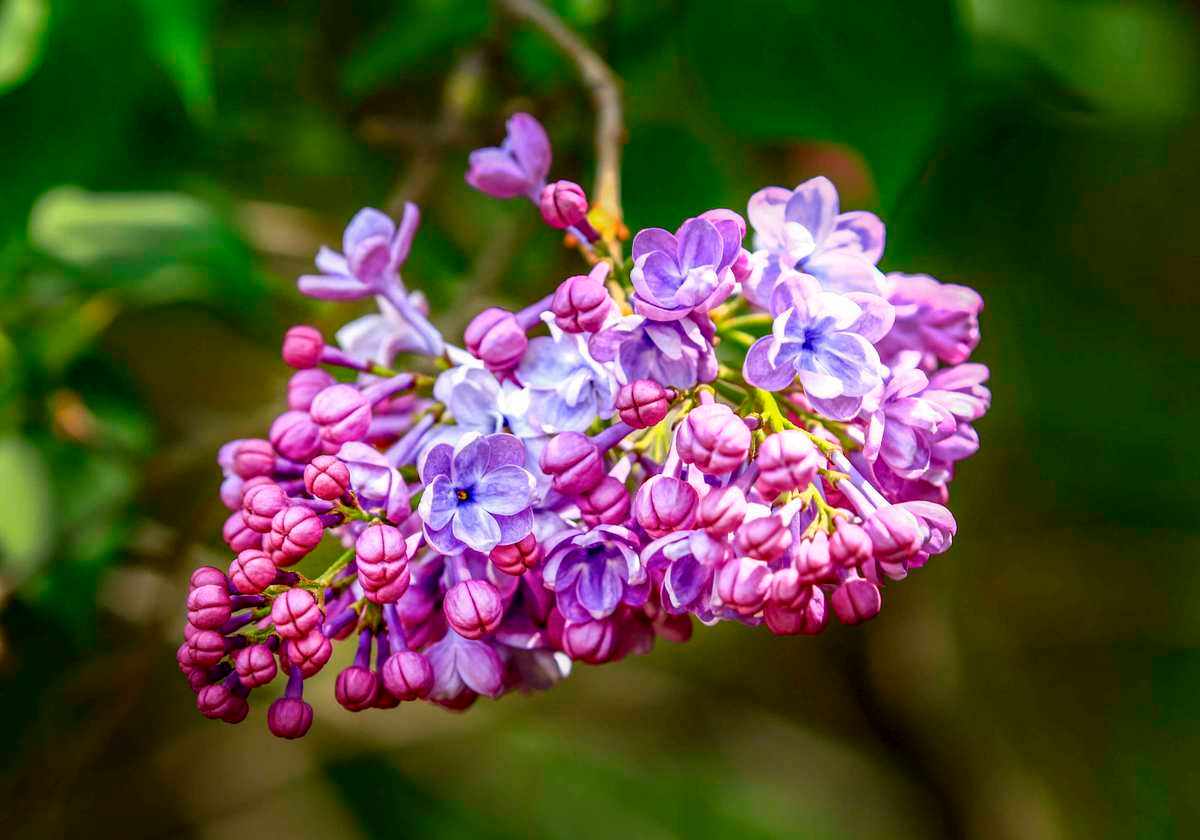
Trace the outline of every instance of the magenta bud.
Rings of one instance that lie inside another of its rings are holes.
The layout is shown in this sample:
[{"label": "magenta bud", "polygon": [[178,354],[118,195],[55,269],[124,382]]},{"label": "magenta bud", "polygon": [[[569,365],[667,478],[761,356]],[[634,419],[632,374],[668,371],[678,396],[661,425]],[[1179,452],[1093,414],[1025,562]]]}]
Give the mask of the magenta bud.
[{"label": "magenta bud", "polygon": [[321,429],[312,420],[306,411],[288,411],[278,416],[272,424],[269,431],[270,442],[275,450],[284,457],[294,461],[302,462],[307,461],[321,451]]},{"label": "magenta bud", "polygon": [[735,533],[734,545],[738,552],[754,559],[769,563],[781,557],[792,543],[791,530],[775,515],[769,515],[742,522]]},{"label": "magenta bud", "polygon": [[189,589],[193,590],[203,586],[214,585],[225,587],[227,580],[224,574],[217,568],[210,566],[201,566],[194,570],[190,576],[189,585]]},{"label": "magenta bud", "polygon": [[818,587],[802,583],[795,569],[787,568],[774,574],[769,597],[764,609],[764,620],[771,632],[777,635],[794,635],[799,634],[814,635],[819,633],[829,624],[824,592]]},{"label": "magenta bud", "polygon": [[248,479],[258,476],[270,475],[274,470],[276,458],[276,453],[268,441],[257,439],[248,439],[240,442],[236,448],[233,457],[233,471],[243,479]]},{"label": "magenta bud", "polygon": [[874,557],[881,562],[906,560],[915,554],[924,543],[919,522],[914,515],[904,508],[897,506],[884,506],[876,510],[864,523],[863,527],[872,544]]},{"label": "magenta bud", "polygon": [[443,605],[443,610],[447,621],[456,632],[468,639],[479,639],[494,630],[499,624],[503,614],[503,603],[499,592],[493,584],[483,580],[473,579],[457,583],[446,592]]},{"label": "magenta bud", "polygon": [[616,397],[616,406],[622,421],[636,429],[648,428],[657,424],[665,418],[670,408],[670,403],[675,394],[653,380],[640,379],[625,385],[620,388]]},{"label": "magenta bud", "polygon": [[269,533],[274,516],[286,507],[289,503],[287,495],[277,484],[267,483],[248,488],[243,497],[243,519],[248,527],[262,534]]},{"label": "magenta bud", "polygon": [[475,316],[466,329],[464,338],[468,351],[481,360],[493,371],[505,370],[514,366],[520,361],[528,345],[528,337],[512,312],[492,306]]},{"label": "magenta bud", "polygon": [[287,388],[287,398],[288,406],[291,410],[308,412],[315,396],[321,391],[336,383],[334,377],[320,368],[313,368],[295,372],[289,380]]},{"label": "magenta bud", "polygon": [[877,615],[882,607],[880,589],[874,584],[861,578],[854,578],[845,581],[834,590],[831,600],[834,611],[841,622],[848,625],[855,625],[869,620]]},{"label": "magenta bud", "polygon": [[844,568],[856,567],[870,560],[873,553],[872,543],[864,528],[840,517],[829,544],[830,555],[833,561]]},{"label": "magenta bud", "polygon": [[320,427],[323,440],[334,445],[361,440],[368,432],[372,418],[372,410],[367,398],[354,386],[347,384],[335,384],[319,392],[313,399],[309,411],[311,419]]},{"label": "magenta bud", "polygon": [[268,726],[271,733],[278,737],[288,739],[295,739],[303,737],[310,729],[313,718],[313,711],[311,706],[298,697],[288,697],[284,696],[274,701],[268,709]]},{"label": "magenta bud", "polygon": [[422,654],[411,651],[402,651],[393,654],[384,662],[381,672],[383,683],[389,693],[403,701],[410,701],[427,697],[433,686],[434,674],[430,661]]},{"label": "magenta bud", "polygon": [[232,511],[240,510],[243,490],[244,480],[235,474],[228,474],[222,481],[219,491],[219,495],[223,505]]},{"label": "magenta bud", "polygon": [[397,707],[402,701],[385,688],[380,677],[376,677],[377,691],[371,707],[379,709],[389,709]]},{"label": "magenta bud", "polygon": [[237,510],[226,519],[222,529],[222,535],[227,545],[236,553],[261,546],[262,535],[248,526],[241,510]]},{"label": "magenta bud", "polygon": [[235,725],[242,722],[248,715],[250,707],[248,701],[244,698],[233,694],[231,702],[226,711],[220,718],[222,722]]},{"label": "magenta bud", "polygon": [[224,582],[223,574],[221,584],[208,584],[198,587],[190,592],[186,601],[188,620],[191,624],[200,629],[215,630],[228,621],[232,613],[232,603]]},{"label": "magenta bud", "polygon": [[374,704],[379,686],[378,676],[368,668],[358,665],[350,665],[338,674],[335,684],[335,697],[338,703],[349,711],[356,712],[371,708]]},{"label": "magenta bud", "polygon": [[568,622],[563,625],[561,642],[563,651],[573,660],[578,660],[591,664],[602,664],[611,660],[617,647],[617,635],[615,622],[609,618],[576,623]]},{"label": "magenta bud", "polygon": [[305,467],[304,474],[305,487],[310,494],[317,498],[328,501],[335,501],[349,492],[351,485],[350,473],[346,464],[333,455],[322,455],[315,458]]},{"label": "magenta bud", "polygon": [[560,180],[546,185],[541,191],[539,205],[543,219],[549,225],[557,229],[563,229],[578,225],[585,219],[588,211],[588,200],[582,186],[570,181]]},{"label": "magenta bud", "polygon": [[717,573],[716,582],[717,595],[726,606],[744,615],[752,615],[762,608],[770,587],[772,575],[767,564],[748,557],[736,557],[725,563]]},{"label": "magenta bud", "polygon": [[274,582],[278,574],[278,568],[265,552],[255,549],[249,549],[239,553],[230,565],[229,576],[234,586],[241,594],[250,595],[259,594]]},{"label": "magenta bud", "polygon": [[731,533],[741,525],[747,513],[748,505],[743,491],[736,484],[724,487],[714,488],[700,501],[695,522],[696,527],[706,530],[710,535],[720,538]]},{"label": "magenta bud", "polygon": [[197,695],[197,708],[203,716],[212,719],[220,719],[235,709],[238,698],[223,681],[202,687]]},{"label": "magenta bud", "polygon": [[630,495],[623,483],[611,476],[605,476],[597,486],[578,497],[578,502],[585,523],[591,527],[598,524],[617,525],[623,524],[628,518],[632,504]]},{"label": "magenta bud", "polygon": [[791,562],[799,575],[801,581],[810,584],[830,582],[836,582],[833,562],[831,558],[829,538],[824,530],[815,533],[811,538],[802,540],[793,546],[790,555]]},{"label": "magenta bud", "polygon": [[655,475],[641,485],[634,498],[632,508],[635,519],[651,536],[658,538],[674,531],[689,529],[692,525],[699,500],[697,490],[685,481],[665,475]]},{"label": "magenta bud", "polygon": [[402,597],[409,587],[411,580],[411,576],[406,564],[394,577],[382,582],[367,580],[360,573],[359,580],[363,587],[365,597],[371,602],[382,605],[396,602]]},{"label": "magenta bud", "polygon": [[727,406],[720,403],[701,405],[689,412],[683,423],[679,426],[676,437],[676,443],[680,457],[685,463],[694,464],[701,470],[710,475],[726,475],[745,463],[751,444],[751,434],[744,421]]},{"label": "magenta bud", "polygon": [[376,603],[392,603],[400,598],[409,587],[410,579],[405,541],[399,530],[393,526],[385,523],[375,523],[368,526],[359,536],[355,545],[358,580],[363,587],[367,598]]},{"label": "magenta bud", "polygon": [[187,640],[191,635],[187,635],[184,642],[177,648],[176,657],[179,668],[186,676],[197,669],[196,663],[192,662],[190,648]]},{"label": "magenta bud", "polygon": [[285,334],[282,347],[282,357],[285,363],[294,368],[302,370],[314,367],[320,363],[325,344],[322,334],[316,328],[304,325],[290,327]]},{"label": "magenta bud", "polygon": [[509,545],[499,545],[492,549],[489,556],[492,563],[498,570],[508,575],[517,576],[523,574],[526,570],[534,567],[541,559],[543,555],[541,547],[534,534],[530,533],[517,542]]},{"label": "magenta bud", "polygon": [[561,283],[556,290],[551,303],[551,310],[554,314],[557,326],[565,332],[572,333],[597,332],[602,328],[613,307],[613,302],[603,283],[591,275],[577,275],[568,278]]},{"label": "magenta bud", "polygon": [[271,609],[271,618],[275,625],[276,632],[285,639],[300,639],[319,627],[324,618],[315,598],[307,589],[291,588],[275,599]]},{"label": "magenta bud", "polygon": [[265,644],[255,644],[237,651],[234,656],[234,663],[235,669],[243,685],[249,688],[253,688],[268,684],[275,678],[277,671],[275,656],[269,647]]},{"label": "magenta bud", "polygon": [[330,641],[317,626],[299,638],[290,638],[284,645],[284,655],[290,664],[300,669],[302,676],[307,678],[317,673],[328,661],[332,654],[332,646]]},{"label": "magenta bud", "polygon": [[277,566],[285,566],[293,564],[313,550],[320,543],[324,533],[324,526],[319,516],[312,510],[301,505],[291,505],[278,512],[272,520],[271,532],[267,538],[272,549],[271,558]]},{"label": "magenta bud", "polygon": [[805,488],[812,481],[824,461],[816,447],[804,432],[788,429],[769,435],[759,447],[756,461],[759,471],[756,486],[764,496],[774,496],[780,493]]},{"label": "magenta bud", "polygon": [[228,649],[225,638],[219,633],[212,630],[198,630],[187,642],[191,662],[194,667],[204,669],[216,665],[225,655]]},{"label": "magenta bud", "polygon": [[565,495],[575,496],[590,491],[600,483],[605,474],[604,460],[595,444],[586,436],[578,432],[563,432],[550,439],[542,453],[539,462],[543,472],[551,476],[554,489]]}]

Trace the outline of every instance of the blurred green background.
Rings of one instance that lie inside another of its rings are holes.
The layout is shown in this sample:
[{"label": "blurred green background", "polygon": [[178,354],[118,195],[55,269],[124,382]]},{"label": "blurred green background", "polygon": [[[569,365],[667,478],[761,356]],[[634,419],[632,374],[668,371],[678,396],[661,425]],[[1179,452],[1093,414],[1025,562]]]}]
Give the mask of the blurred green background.
[{"label": "blurred green background", "polygon": [[1200,6],[1185,1],[987,0],[832,3],[821,0],[555,0],[554,8],[606,56],[624,80],[629,136],[623,171],[628,226],[667,226],[714,205],[743,209],[752,190],[828,173],[849,208],[875,208],[889,224],[884,266],[978,287],[987,301],[978,358],[992,366],[993,411],[979,426],[984,445],[953,486],[960,533],[953,551],[885,594],[885,611],[869,625],[787,640],[737,626],[698,630],[692,642],[601,669],[583,667],[551,693],[480,704],[461,716],[423,705],[352,715],[333,704],[331,664],[310,693],[319,720],[303,743],[278,742],[266,733],[263,701],[241,727],[202,720],[173,661],[188,570],[203,561],[225,566],[215,449],[224,439],[260,435],[283,403],[282,329],[307,320],[328,331],[363,308],[302,300],[292,283],[357,208],[419,201],[425,217],[405,278],[425,290],[448,331],[489,302],[520,302],[545,293],[577,266],[526,205],[488,200],[463,184],[466,152],[499,139],[506,115],[523,108],[542,117],[555,143],[554,175],[590,183],[592,112],[573,70],[542,37],[479,0],[0,0],[0,720],[0,834],[9,837],[184,837],[919,838],[1195,837],[1200,829],[1200,579],[1197,518],[1200,217]]}]

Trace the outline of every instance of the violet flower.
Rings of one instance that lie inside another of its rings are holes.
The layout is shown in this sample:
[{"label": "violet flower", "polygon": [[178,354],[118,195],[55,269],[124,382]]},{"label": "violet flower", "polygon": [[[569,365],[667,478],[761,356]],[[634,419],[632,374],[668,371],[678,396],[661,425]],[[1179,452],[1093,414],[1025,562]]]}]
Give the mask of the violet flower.
[{"label": "violet flower", "polygon": [[890,286],[887,297],[897,314],[893,328],[876,344],[880,355],[887,364],[894,364],[901,353],[911,350],[919,354],[919,367],[930,373],[941,363],[955,365],[966,361],[980,340],[978,316],[984,304],[978,293],[968,287],[941,283],[927,275],[911,275],[891,272],[886,278]]},{"label": "violet flower", "polygon": [[768,187],[755,193],[748,202],[748,215],[755,232],[755,247],[766,254],[757,267],[767,275],[750,281],[751,297],[760,301],[768,300],[772,291],[770,278],[778,275],[779,269],[791,269],[811,275],[828,291],[882,293],[885,279],[876,266],[883,252],[885,232],[882,222],[872,213],[861,211],[840,213],[837,189],[826,177],[816,177],[801,184],[791,191],[778,187]]},{"label": "violet flower", "polygon": [[328,300],[351,300],[373,295],[384,297],[423,339],[423,351],[430,355],[441,355],[443,347],[442,337],[410,300],[404,288],[399,271],[408,256],[419,221],[419,211],[415,204],[407,203],[399,227],[386,214],[372,208],[365,208],[355,215],[346,228],[343,239],[343,253],[339,254],[324,246],[317,252],[316,263],[321,274],[300,276],[298,283],[301,292],[312,297]]},{"label": "violet flower", "polygon": [[771,310],[775,317],[772,334],[759,339],[748,351],[742,370],[748,383],[770,391],[784,390],[798,376],[808,399],[818,411],[833,419],[846,420],[858,415],[866,396],[881,386],[887,369],[882,365],[872,342],[883,336],[891,326],[893,314],[890,305],[880,297],[865,294],[843,295],[819,290],[797,279],[779,284],[772,296]]},{"label": "violet flower", "polygon": [[940,404],[924,396],[929,381],[922,371],[911,368],[894,371],[884,390],[880,406],[870,417],[863,453],[870,460],[879,459],[900,478],[912,479],[921,477],[930,467],[933,445],[954,433],[957,426],[954,416]]},{"label": "violet flower", "polygon": [[542,575],[545,586],[555,592],[558,610],[568,622],[581,622],[604,618],[612,614],[620,604],[642,605],[648,594],[648,578],[639,556],[639,540],[635,533],[621,526],[598,525],[582,533],[569,533],[553,538],[548,546]]},{"label": "violet flower", "polygon": [[740,252],[742,227],[727,217],[741,218],[729,211],[710,211],[719,222],[719,226],[703,216],[686,220],[674,235],[661,228],[644,229],[635,236],[632,248],[633,267],[630,278],[635,290],[633,305],[637,313],[656,321],[677,321],[695,312],[703,313],[721,303],[734,290],[735,280],[730,269]]},{"label": "violet flower", "polygon": [[467,547],[486,554],[497,545],[515,543],[532,531],[535,479],[524,467],[526,460],[525,447],[515,436],[503,434],[488,435],[468,434],[455,447],[440,443],[427,452],[420,473],[426,486],[418,507],[426,538],[435,549],[445,554],[458,554]]},{"label": "violet flower", "polygon": [[653,321],[640,316],[627,316],[615,324],[593,335],[588,344],[590,355],[601,363],[615,362],[617,378],[622,384],[646,378],[670,387],[685,389],[716,379],[718,365],[712,342],[714,331],[710,319],[699,320],[689,317],[667,322]]},{"label": "violet flower", "polygon": [[432,667],[434,679],[429,697],[437,700],[448,701],[459,697],[466,691],[493,697],[501,693],[503,686],[503,667],[500,659],[494,648],[488,642],[466,639],[450,628],[441,640],[433,644],[424,652]]},{"label": "violet flower", "polygon": [[552,159],[550,143],[543,127],[534,117],[526,113],[516,113],[506,122],[507,133],[500,147],[491,147],[475,150],[470,155],[466,180],[472,187],[493,197],[504,199],[525,196],[535,203],[539,202]]},{"label": "violet flower", "polygon": [[582,335],[564,333],[552,325],[551,335],[531,339],[527,352],[514,373],[517,379],[532,390],[529,412],[531,423],[543,433],[551,434],[563,431],[585,431],[597,417],[608,419],[614,412],[614,401],[618,386],[605,367],[592,359]]}]

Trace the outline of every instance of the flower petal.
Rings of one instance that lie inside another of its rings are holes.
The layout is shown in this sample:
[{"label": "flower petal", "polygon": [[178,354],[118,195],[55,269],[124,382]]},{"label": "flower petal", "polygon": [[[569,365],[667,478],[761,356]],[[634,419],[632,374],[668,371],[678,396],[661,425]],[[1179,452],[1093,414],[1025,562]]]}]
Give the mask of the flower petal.
[{"label": "flower petal", "polygon": [[479,504],[472,502],[462,502],[457,507],[451,524],[453,535],[474,550],[487,554],[498,544],[501,537],[500,528],[494,517]]},{"label": "flower petal", "polygon": [[453,453],[453,448],[450,444],[442,443],[430,448],[426,453],[420,472],[422,481],[428,485],[436,476],[443,475],[449,477],[451,472]]},{"label": "flower petal", "polygon": [[485,472],[490,456],[490,446],[485,437],[476,434],[463,437],[455,449],[450,474],[455,486],[459,488],[468,488],[473,486]]},{"label": "flower petal", "polygon": [[513,515],[528,508],[531,502],[533,484],[532,477],[521,466],[505,465],[484,474],[475,485],[472,495],[474,501],[491,514]]},{"label": "flower petal", "polygon": [[344,231],[343,240],[343,253],[349,258],[352,252],[356,250],[361,243],[367,239],[379,237],[390,243],[396,231],[395,225],[391,218],[381,211],[370,207],[361,209],[351,220]]},{"label": "flower petal", "polygon": [[829,179],[819,176],[798,185],[789,198],[784,213],[786,221],[799,223],[808,229],[816,243],[821,244],[833,230],[834,217],[838,212],[838,196],[836,188]]},{"label": "flower petal", "polygon": [[421,519],[435,531],[443,529],[450,523],[459,504],[455,489],[448,476],[438,475],[427,485],[418,505],[418,511]]},{"label": "flower petal", "polygon": [[760,339],[754,343],[747,353],[743,368],[743,375],[749,384],[770,391],[779,391],[791,384],[797,374],[795,369],[789,362],[776,367],[769,360],[770,352],[776,340],[772,337],[768,336]]}]

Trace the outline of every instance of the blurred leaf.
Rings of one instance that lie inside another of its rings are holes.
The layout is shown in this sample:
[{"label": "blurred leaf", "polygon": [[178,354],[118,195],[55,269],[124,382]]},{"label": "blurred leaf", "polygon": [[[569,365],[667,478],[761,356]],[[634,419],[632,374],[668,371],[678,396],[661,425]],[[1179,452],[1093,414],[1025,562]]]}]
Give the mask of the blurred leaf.
[{"label": "blurred leaf", "polygon": [[32,73],[40,61],[49,14],[48,0],[0,0],[0,94],[18,85]]},{"label": "blurred leaf", "polygon": [[343,88],[353,97],[366,96],[420,64],[423,72],[428,70],[428,63],[435,57],[444,57],[456,46],[478,37],[488,25],[488,5],[471,0],[411,0],[402,4],[388,22],[375,27],[376,34],[349,57],[342,73]]},{"label": "blurred leaf", "polygon": [[203,121],[211,118],[214,111],[214,96],[211,64],[208,52],[210,4],[207,0],[139,0],[147,29],[147,36],[150,50],[173,80],[188,111],[195,119]]},{"label": "blurred leaf", "polygon": [[976,34],[1024,49],[1068,87],[1113,116],[1144,120],[1182,117],[1194,104],[1200,49],[1196,44],[1194,20],[1188,25],[1187,12],[1153,4],[1122,2],[1079,2],[1075,0],[969,0],[970,17]]},{"label": "blurred leaf", "polygon": [[727,180],[714,157],[712,148],[683,127],[671,125],[643,124],[627,145],[623,170],[626,202],[630,208],[635,208],[629,222],[635,230],[643,227],[658,226],[674,230],[682,221],[681,208],[693,208],[692,213],[719,206],[728,196]]},{"label": "blurred leaf", "polygon": [[4,476],[5,515],[0,520],[0,571],[18,585],[39,568],[46,558],[52,532],[51,509],[46,468],[37,448],[17,437],[0,438],[0,475]]}]

